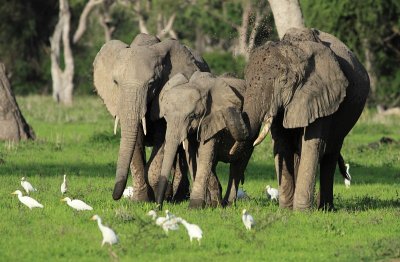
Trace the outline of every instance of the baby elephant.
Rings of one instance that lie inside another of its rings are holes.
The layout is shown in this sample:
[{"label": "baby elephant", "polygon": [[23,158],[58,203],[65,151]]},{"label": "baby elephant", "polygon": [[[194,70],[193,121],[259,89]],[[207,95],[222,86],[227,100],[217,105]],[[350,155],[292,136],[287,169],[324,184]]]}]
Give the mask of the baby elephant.
[{"label": "baby elephant", "polygon": [[[167,82],[159,96],[159,104],[152,107],[152,119],[165,118],[167,125],[165,140],[164,156],[159,183],[158,193],[156,197],[157,203],[162,207],[165,192],[171,169],[178,147],[182,144],[186,154],[186,158],[192,175],[193,186],[191,191],[189,207],[198,208],[208,205],[215,206],[222,204],[220,184],[216,175],[216,166],[218,161],[231,162],[240,160],[234,159],[228,153],[235,140],[243,141],[247,138],[248,132],[241,113],[243,101],[244,81],[233,77],[216,77],[207,72],[195,72],[189,80],[183,74],[178,74]],[[235,199],[237,184],[233,192],[234,196],[229,197],[231,190],[227,191],[226,199]],[[249,158],[243,157],[240,164],[246,166]]]}]

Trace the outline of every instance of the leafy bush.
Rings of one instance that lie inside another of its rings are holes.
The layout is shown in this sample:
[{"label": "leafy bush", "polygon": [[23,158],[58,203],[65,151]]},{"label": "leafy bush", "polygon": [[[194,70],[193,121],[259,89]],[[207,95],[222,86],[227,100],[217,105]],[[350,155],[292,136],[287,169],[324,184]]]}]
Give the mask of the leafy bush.
[{"label": "leafy bush", "polygon": [[246,62],[244,57],[240,56],[234,57],[231,53],[219,51],[211,52],[203,54],[203,58],[205,59],[208,64],[210,68],[212,73],[219,75],[227,72],[234,73],[238,77],[243,78],[244,74],[244,69]]}]

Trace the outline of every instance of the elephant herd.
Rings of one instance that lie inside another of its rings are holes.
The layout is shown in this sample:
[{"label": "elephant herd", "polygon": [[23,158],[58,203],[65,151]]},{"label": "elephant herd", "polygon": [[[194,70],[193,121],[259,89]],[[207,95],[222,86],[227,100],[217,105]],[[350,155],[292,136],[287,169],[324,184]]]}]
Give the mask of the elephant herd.
[{"label": "elephant herd", "polygon": [[[119,200],[127,183],[129,168],[132,174],[134,191],[133,199],[139,201],[155,201],[161,209],[164,200],[179,201],[189,198],[189,208],[225,206],[235,201],[239,183],[244,181],[244,172],[255,147],[271,132],[277,178],[279,183],[279,207],[297,210],[306,210],[312,208],[316,176],[319,166],[320,178],[320,190],[317,201],[318,208],[333,209],[333,178],[344,139],[358,119],[364,107],[369,91],[369,79],[365,69],[346,45],[333,36],[315,29],[292,29],[287,31],[281,41],[268,42],[252,51],[242,80],[229,74],[214,76],[201,56],[175,40],[170,39],[161,41],[155,36],[139,33],[130,45],[117,40],[106,42],[98,53],[94,62],[94,86],[115,120],[115,131],[120,121],[121,135],[113,198]],[[222,188],[216,173],[216,165],[221,161],[230,164],[229,179],[226,194],[222,198]],[[151,155],[146,159],[145,146],[152,147]]]}]

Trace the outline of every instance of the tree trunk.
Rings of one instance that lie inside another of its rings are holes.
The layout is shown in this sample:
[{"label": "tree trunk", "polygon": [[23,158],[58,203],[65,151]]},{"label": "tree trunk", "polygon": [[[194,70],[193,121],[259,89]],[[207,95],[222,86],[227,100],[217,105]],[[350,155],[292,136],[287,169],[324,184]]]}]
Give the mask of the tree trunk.
[{"label": "tree trunk", "polygon": [[[68,0],[60,0],[59,5],[60,5],[59,20],[51,38],[50,37],[51,51],[51,72],[53,84],[53,97],[55,101],[68,105],[72,104],[73,81],[74,71],[74,62],[72,52],[70,45],[70,39],[69,35],[70,27],[70,14]],[[62,71],[61,67],[60,50],[61,40],[63,47],[63,55],[65,68]]]},{"label": "tree trunk", "polygon": [[294,27],[299,28],[304,28],[304,22],[299,2],[299,0],[268,0],[273,14],[276,27],[280,40],[284,36],[285,32],[290,28]]},{"label": "tree trunk", "polygon": [[0,62],[0,140],[7,140],[18,141],[28,139],[35,139],[35,135],[33,130],[28,124],[24,118],[20,110],[10,86],[10,84],[6,76],[6,70],[4,64]]},{"label": "tree trunk", "polygon": [[248,1],[243,8],[242,19],[242,23],[241,25],[237,27],[238,35],[238,42],[237,49],[235,53],[235,55],[242,55],[247,59],[248,59],[249,53],[247,42],[247,33],[249,25],[249,19],[251,14],[252,8],[251,3],[252,2]]},{"label": "tree trunk", "polygon": [[377,79],[373,66],[375,58],[375,56],[373,52],[371,52],[370,47],[370,45],[368,39],[364,39],[363,38],[362,43],[364,49],[365,59],[365,67],[367,72],[370,79],[371,95],[371,97],[374,97],[376,93],[376,89]]}]

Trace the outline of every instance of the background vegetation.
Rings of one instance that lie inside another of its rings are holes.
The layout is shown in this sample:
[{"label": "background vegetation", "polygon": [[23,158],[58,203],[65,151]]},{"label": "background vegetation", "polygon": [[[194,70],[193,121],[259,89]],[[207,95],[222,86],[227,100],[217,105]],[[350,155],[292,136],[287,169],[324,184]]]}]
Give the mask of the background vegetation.
[{"label": "background vegetation", "polygon": [[[400,142],[378,143],[383,135],[400,141],[400,122],[398,118],[381,116],[370,110],[365,111],[357,125],[346,139],[342,153],[351,166],[350,170],[353,180],[351,187],[347,190],[340,175],[335,176],[334,199],[338,212],[320,212],[301,213],[280,210],[277,205],[266,198],[264,191],[266,184],[277,186],[273,165],[272,152],[269,139],[256,148],[246,172],[246,181],[243,187],[251,198],[224,209],[187,210],[188,202],[177,204],[166,203],[165,208],[202,228],[204,233],[200,247],[196,242],[190,244],[184,227],[167,235],[145,215],[155,204],[131,202],[125,199],[114,201],[111,196],[113,187],[116,159],[119,143],[119,135],[114,136],[112,119],[98,97],[77,97],[74,107],[58,107],[48,96],[17,97],[27,120],[34,126],[38,140],[18,143],[0,142],[0,233],[0,253],[3,261],[99,261],[116,260],[114,253],[122,261],[202,261],[211,259],[215,261],[373,261],[400,258],[400,199],[399,195],[400,177]],[[21,188],[20,179],[23,175],[39,190],[31,195],[44,205],[44,209],[30,210],[19,202],[16,196],[9,193]],[[93,211],[80,213],[72,211],[61,199],[60,187],[63,174],[67,174],[69,185],[68,196],[81,199],[93,206]],[[94,214],[100,215],[105,223],[112,227],[119,236],[121,242],[110,249],[106,247],[101,248],[101,234],[95,222],[88,220]],[[253,231],[247,232],[241,221],[241,212],[244,207],[255,217],[256,225]],[[220,163],[217,171],[225,189],[227,183],[228,167]]]},{"label": "background vegetation", "polygon": [[[129,43],[140,30],[138,24],[138,12],[135,12],[136,4],[140,1],[142,8],[140,12],[150,33],[156,33],[159,15],[163,15],[164,20],[175,12],[176,16],[173,29],[179,39],[189,46],[201,52],[204,56],[214,72],[218,74],[229,70],[242,77],[245,60],[237,54],[238,34],[237,28],[241,25],[243,12],[246,3],[252,2],[255,10],[263,10],[263,18],[257,31],[255,45],[259,45],[268,40],[276,40],[277,36],[272,15],[267,1],[237,0],[228,1],[208,0],[177,1],[173,0],[108,0],[105,2],[115,2],[110,9],[108,25],[115,28],[112,37]],[[363,1],[341,0],[300,0],[306,26],[317,28],[337,36],[353,50],[372,73],[377,88],[369,102],[381,102],[392,106],[400,103],[400,20],[400,3],[396,0],[367,0]],[[16,94],[51,94],[50,59],[50,47],[49,40],[58,18],[58,1],[38,0],[0,0],[0,60],[4,62],[9,70],[13,89]],[[88,17],[88,28],[80,41],[72,46],[75,60],[75,94],[93,94],[92,75],[92,63],[94,58],[104,41],[104,33],[99,23],[99,15],[104,9],[100,8]],[[70,0],[71,18],[71,36],[77,27],[80,15],[88,0]],[[251,26],[255,17],[251,16],[249,21]]]}]

